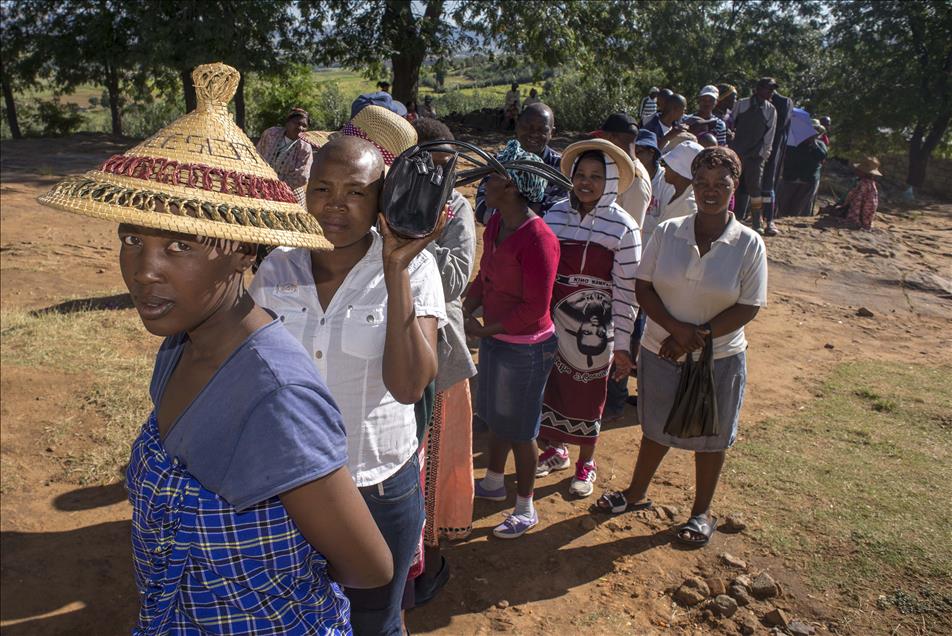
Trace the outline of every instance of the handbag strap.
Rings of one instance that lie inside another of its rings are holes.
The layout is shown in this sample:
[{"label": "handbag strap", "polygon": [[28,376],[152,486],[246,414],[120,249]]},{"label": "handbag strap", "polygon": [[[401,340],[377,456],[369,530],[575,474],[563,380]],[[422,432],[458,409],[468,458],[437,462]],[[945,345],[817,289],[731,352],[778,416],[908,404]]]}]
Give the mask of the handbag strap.
[{"label": "handbag strap", "polygon": [[456,146],[474,153],[475,157],[465,152],[458,152],[460,156],[477,167],[461,171],[456,174],[455,186],[460,186],[479,180],[493,172],[497,173],[508,178],[507,169],[521,170],[535,174],[541,177],[565,190],[572,190],[572,184],[561,172],[543,162],[523,160],[516,160],[501,162],[493,156],[477,146],[468,142],[453,139],[435,140],[421,143],[408,150],[404,154],[413,154],[418,151],[438,147]]}]

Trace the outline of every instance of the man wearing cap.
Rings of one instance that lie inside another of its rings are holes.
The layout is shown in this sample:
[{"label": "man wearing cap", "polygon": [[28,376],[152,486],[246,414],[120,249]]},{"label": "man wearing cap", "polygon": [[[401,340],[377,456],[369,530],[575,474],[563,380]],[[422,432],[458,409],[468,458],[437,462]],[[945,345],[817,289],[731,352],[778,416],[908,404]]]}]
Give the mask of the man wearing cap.
[{"label": "man wearing cap", "polygon": [[633,118],[625,112],[618,112],[609,116],[598,130],[591,132],[592,136],[606,139],[624,151],[628,156],[634,160],[635,169],[635,179],[631,186],[618,196],[617,203],[637,222],[640,229],[644,221],[644,217],[651,198],[651,177],[641,162],[636,160],[634,143],[638,132],[638,128]]},{"label": "man wearing cap", "polygon": [[735,136],[730,146],[738,155],[742,162],[741,183],[737,193],[735,212],[739,218],[744,218],[749,202],[755,228],[760,227],[760,218],[763,205],[762,184],[765,165],[770,156],[777,123],[777,113],[771,99],[778,84],[773,78],[766,77],[759,79],[752,95],[737,102],[733,115]]},{"label": "man wearing cap", "polygon": [[719,96],[717,86],[707,85],[702,88],[698,96],[698,111],[691,116],[699,122],[697,130],[692,127],[690,131],[697,135],[707,132],[713,133],[719,146],[727,146],[727,124],[713,112]]},{"label": "man wearing cap", "polygon": [[[554,113],[548,105],[540,102],[526,107],[518,117],[515,130],[516,138],[523,149],[538,156],[549,166],[559,169],[562,155],[548,145],[554,131]],[[555,184],[549,183],[546,188],[544,197],[536,213],[542,216],[557,201],[566,197],[567,193]],[[486,224],[494,211],[493,207],[488,209],[485,202],[485,194],[486,178],[477,187],[475,215],[477,221]]]},{"label": "man wearing cap", "polygon": [[658,111],[658,106],[656,99],[660,91],[658,87],[651,87],[647,96],[642,100],[639,111],[639,115],[642,125],[651,119]]},{"label": "man wearing cap", "polygon": [[[764,201],[763,212],[765,226],[764,235],[769,236],[775,236],[779,233],[774,222],[776,197],[775,190],[778,181],[786,150],[793,106],[793,100],[774,91],[771,101],[777,112],[777,122],[770,156],[765,165],[761,188]],[[753,228],[759,231],[759,224],[755,222]]]}]

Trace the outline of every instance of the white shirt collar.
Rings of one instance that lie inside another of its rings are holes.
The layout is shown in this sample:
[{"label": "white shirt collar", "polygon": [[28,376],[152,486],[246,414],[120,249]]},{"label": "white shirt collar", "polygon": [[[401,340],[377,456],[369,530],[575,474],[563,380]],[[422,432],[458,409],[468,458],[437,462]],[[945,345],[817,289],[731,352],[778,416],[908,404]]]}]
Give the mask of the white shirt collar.
[{"label": "white shirt collar", "polygon": [[[713,243],[721,242],[727,244],[735,244],[742,233],[742,226],[736,219],[732,213],[728,224],[722,233]],[[675,235],[679,238],[683,239],[696,246],[697,244],[694,229],[694,221],[697,215],[696,213],[687,217],[676,231]]]},{"label": "white shirt collar", "polygon": [[[299,276],[303,276],[303,280],[313,279],[311,256],[311,251],[305,248],[299,248],[292,251],[289,257],[289,261],[298,271]],[[382,259],[382,237],[375,228],[371,228],[370,233],[372,237],[372,243],[366,254],[355,265],[353,269],[356,270],[364,267],[368,264]]]}]

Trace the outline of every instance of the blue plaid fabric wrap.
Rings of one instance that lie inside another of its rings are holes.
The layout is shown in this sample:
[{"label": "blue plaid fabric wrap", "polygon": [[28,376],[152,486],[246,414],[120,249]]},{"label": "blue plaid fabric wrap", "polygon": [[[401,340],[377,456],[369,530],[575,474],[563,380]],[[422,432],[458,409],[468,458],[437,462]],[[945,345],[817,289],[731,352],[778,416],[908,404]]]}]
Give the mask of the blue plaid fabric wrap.
[{"label": "blue plaid fabric wrap", "polygon": [[140,595],[140,609],[134,636],[166,634],[290,635],[294,634],[351,635],[349,603],[336,583],[328,577],[326,559],[305,540],[277,496],[239,513],[218,495],[206,489],[163,449],[154,412],[145,424],[133,446],[126,477],[132,509],[132,540],[136,582]]}]

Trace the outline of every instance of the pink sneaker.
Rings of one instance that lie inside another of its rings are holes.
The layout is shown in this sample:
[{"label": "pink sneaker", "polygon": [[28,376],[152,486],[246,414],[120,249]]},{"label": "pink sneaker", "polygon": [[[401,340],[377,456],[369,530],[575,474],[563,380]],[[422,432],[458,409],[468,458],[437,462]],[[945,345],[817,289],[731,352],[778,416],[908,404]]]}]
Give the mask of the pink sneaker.
[{"label": "pink sneaker", "polygon": [[586,463],[576,462],[576,473],[570,486],[570,493],[582,497],[590,496],[593,492],[596,479],[596,465],[594,460]]},{"label": "pink sneaker", "polygon": [[570,467],[571,463],[568,451],[563,447],[551,446],[540,454],[536,471],[536,477],[546,476],[552,472],[566,469]]}]

